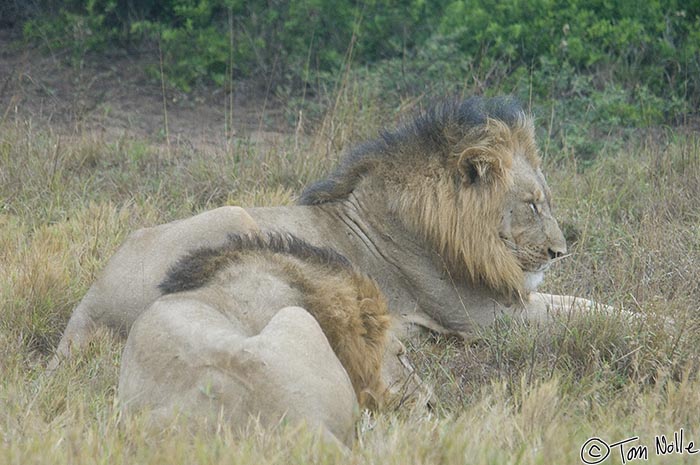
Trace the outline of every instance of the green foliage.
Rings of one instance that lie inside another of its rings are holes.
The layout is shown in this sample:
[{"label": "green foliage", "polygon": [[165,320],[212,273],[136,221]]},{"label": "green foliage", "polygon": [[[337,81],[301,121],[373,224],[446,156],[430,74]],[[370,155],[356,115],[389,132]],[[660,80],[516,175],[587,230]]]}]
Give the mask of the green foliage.
[{"label": "green foliage", "polygon": [[[440,34],[453,36],[463,53],[470,59],[487,67],[506,67],[506,76],[533,75],[532,88],[538,98],[568,99],[574,93],[585,100],[610,101],[601,108],[598,117],[612,123],[632,126],[674,119],[678,112],[694,108],[700,100],[700,3],[654,0],[645,3],[642,9],[637,1],[625,0],[613,2],[601,0],[456,0],[447,6],[439,28]],[[570,80],[588,78],[585,86],[574,87]],[[686,101],[689,107],[678,108],[679,101]]]},{"label": "green foliage", "polygon": [[[371,0],[363,2],[352,0],[251,0],[70,0],[59,6],[43,6],[44,14],[24,23],[25,36],[40,40],[52,47],[68,47],[79,55],[115,44],[129,47],[144,42],[156,45],[167,81],[185,90],[201,80],[224,86],[239,77],[263,76],[259,83],[290,95],[322,88],[347,69],[353,69],[380,93],[399,96],[452,92],[500,93],[510,92],[580,123],[628,127],[678,121],[700,105],[700,3],[677,0],[649,0],[641,9],[637,1],[577,0]],[[581,147],[581,152],[596,152],[596,147]]]},{"label": "green foliage", "polygon": [[351,55],[363,63],[398,55],[427,39],[440,14],[440,2],[431,3],[420,0],[377,0],[361,3],[351,0],[329,2],[324,0],[266,1],[218,0],[151,0],[140,2],[129,0],[72,0],[24,24],[25,35],[29,38],[47,40],[52,47],[66,46],[82,53],[113,43],[130,44],[136,39],[148,38],[156,40],[163,50],[165,70],[170,81],[185,89],[198,80],[209,79],[219,84],[223,83],[229,72],[234,76],[248,76],[263,73],[277,82],[289,81],[296,82],[307,80],[312,72],[334,72],[341,68]]}]

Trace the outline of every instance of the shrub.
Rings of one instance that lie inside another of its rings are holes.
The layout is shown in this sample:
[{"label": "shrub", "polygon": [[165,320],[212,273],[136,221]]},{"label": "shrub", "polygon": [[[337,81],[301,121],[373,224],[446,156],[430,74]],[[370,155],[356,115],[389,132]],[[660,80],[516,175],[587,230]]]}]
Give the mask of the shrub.
[{"label": "shrub", "polygon": [[642,9],[635,0],[451,0],[372,0],[366,1],[286,0],[70,0],[57,7],[54,2],[41,3],[44,12],[24,24],[27,38],[40,38],[52,47],[70,47],[78,54],[110,46],[133,46],[147,39],[156,41],[161,50],[166,80],[186,90],[197,81],[209,81],[221,85],[237,77],[265,76],[261,83],[284,89],[287,94],[320,87],[352,64],[388,93],[401,95],[469,88],[477,93],[512,92],[550,107],[553,100],[563,101],[562,108],[585,107],[585,121],[626,126],[645,125],[677,121],[700,105],[700,3],[677,0],[648,0]]},{"label": "shrub", "polygon": [[[584,98],[592,98],[598,93],[617,95],[612,114],[630,124],[649,123],[674,118],[678,100],[686,100],[689,106],[680,110],[695,108],[700,101],[700,4],[677,1],[649,0],[641,9],[638,2],[631,0],[611,2],[599,0],[458,0],[448,4],[439,28],[440,33],[453,35],[467,57],[488,66],[498,62],[512,75],[523,69],[533,72],[536,77],[533,89],[539,97],[567,98],[572,91],[582,93]],[[582,75],[594,77],[585,88],[573,89],[566,78]],[[650,108],[636,103],[641,95],[646,106],[651,100],[656,104],[667,102],[668,106]],[[605,89],[610,85],[616,88],[611,91]]]}]

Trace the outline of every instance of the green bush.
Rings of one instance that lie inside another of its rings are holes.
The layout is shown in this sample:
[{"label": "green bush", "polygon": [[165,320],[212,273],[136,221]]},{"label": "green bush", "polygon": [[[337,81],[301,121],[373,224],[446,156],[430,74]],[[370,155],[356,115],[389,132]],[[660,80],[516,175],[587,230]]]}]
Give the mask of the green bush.
[{"label": "green bush", "polygon": [[56,8],[45,7],[45,13],[24,24],[27,38],[44,40],[52,47],[69,47],[80,53],[100,49],[110,44],[127,45],[145,38],[157,40],[163,51],[166,73],[171,81],[184,88],[201,79],[208,79],[221,84],[229,70],[235,77],[264,73],[276,82],[309,80],[311,74],[337,72],[351,56],[359,62],[371,62],[384,58],[397,56],[428,38],[439,17],[440,2],[428,3],[421,0],[375,0],[362,3],[351,0],[328,1],[322,0],[272,0],[268,1],[218,0],[149,0],[141,2],[130,0],[71,0]]},{"label": "green bush", "polygon": [[41,3],[44,12],[24,24],[25,36],[43,41],[53,47],[69,47],[79,54],[116,45],[129,47],[147,40],[161,47],[166,80],[186,90],[197,81],[212,81],[220,85],[233,78],[263,76],[264,85],[292,89],[313,89],[351,64],[390,93],[406,94],[469,88],[478,92],[512,92],[549,106],[553,100],[562,100],[565,108],[585,107],[585,120],[630,126],[673,122],[700,106],[700,3],[677,0],[648,0],[641,8],[637,0],[442,0],[430,2],[423,0],[336,0],[69,0],[56,7],[54,2]]},{"label": "green bush", "polygon": [[[457,0],[447,6],[439,28],[441,34],[453,36],[467,57],[488,67],[505,66],[508,75],[534,73],[533,89],[539,97],[566,98],[573,92],[579,92],[583,98],[595,98],[596,94],[612,94],[623,99],[609,108],[614,116],[633,124],[656,122],[673,118],[679,99],[686,100],[692,109],[700,102],[700,2],[653,0],[644,2],[643,8],[636,0],[620,0],[613,2],[602,0]],[[593,76],[585,88],[573,89],[566,80],[577,75]],[[669,103],[661,108],[639,107],[638,100],[640,94],[646,102]],[[606,90],[609,85],[623,89]]]}]

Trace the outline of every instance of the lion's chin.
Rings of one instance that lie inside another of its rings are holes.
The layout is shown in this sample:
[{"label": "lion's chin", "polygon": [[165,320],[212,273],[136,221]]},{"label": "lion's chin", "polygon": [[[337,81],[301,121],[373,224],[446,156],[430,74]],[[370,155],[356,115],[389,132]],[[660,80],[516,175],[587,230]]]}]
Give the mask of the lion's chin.
[{"label": "lion's chin", "polygon": [[544,278],[544,271],[530,272],[524,272],[524,285],[525,289],[531,292],[535,291],[537,287],[541,284]]}]

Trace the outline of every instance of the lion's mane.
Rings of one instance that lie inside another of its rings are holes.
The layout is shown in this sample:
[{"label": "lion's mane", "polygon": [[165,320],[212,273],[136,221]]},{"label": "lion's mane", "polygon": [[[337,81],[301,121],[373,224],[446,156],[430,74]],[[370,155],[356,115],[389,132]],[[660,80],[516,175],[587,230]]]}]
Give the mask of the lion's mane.
[{"label": "lion's mane", "polygon": [[385,180],[384,187],[393,212],[411,229],[428,241],[441,256],[454,279],[468,279],[486,284],[507,294],[521,294],[525,292],[523,271],[517,259],[499,236],[498,227],[502,217],[505,197],[518,173],[514,167],[514,157],[523,157],[528,165],[538,168],[540,164],[532,120],[514,99],[473,97],[462,101],[453,100],[436,103],[393,131],[385,131],[376,139],[361,145],[347,153],[335,171],[326,179],[316,182],[305,190],[298,202],[303,205],[316,205],[345,199],[367,178],[373,177]]},{"label": "lion's mane", "polygon": [[303,299],[302,305],[318,322],[333,350],[348,374],[361,405],[375,406],[386,390],[381,380],[381,365],[390,319],[385,298],[374,281],[360,272],[342,255],[330,248],[317,247],[291,234],[278,232],[248,234],[232,234],[223,246],[201,248],[184,257],[171,268],[159,288],[165,294],[194,290],[207,286],[217,274],[228,266],[237,264],[245,267],[248,260],[268,263],[294,287],[298,289]]}]

